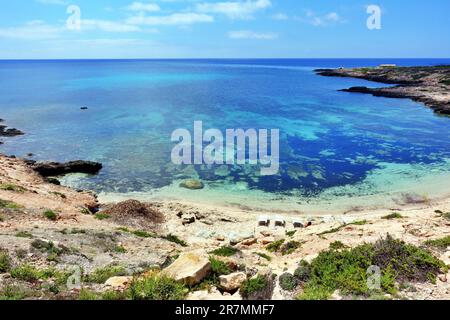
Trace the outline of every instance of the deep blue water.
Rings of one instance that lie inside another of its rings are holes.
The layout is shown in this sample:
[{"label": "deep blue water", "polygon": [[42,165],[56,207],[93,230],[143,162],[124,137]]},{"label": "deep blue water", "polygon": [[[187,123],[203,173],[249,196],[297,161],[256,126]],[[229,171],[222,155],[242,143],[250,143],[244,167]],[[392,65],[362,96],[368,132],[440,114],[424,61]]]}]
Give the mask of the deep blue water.
[{"label": "deep blue water", "polygon": [[[25,131],[25,136],[2,140],[6,143],[0,146],[0,152],[24,156],[30,152],[35,154],[34,159],[63,161],[77,159],[101,161],[105,168],[98,176],[82,178],[81,186],[99,191],[146,191],[170,185],[174,180],[197,177],[205,181],[209,187],[218,189],[231,184],[244,184],[248,190],[260,190],[272,192],[314,194],[332,187],[354,184],[362,181],[382,164],[417,164],[447,167],[445,163],[450,157],[450,119],[437,116],[424,106],[406,99],[389,99],[357,94],[338,92],[339,89],[360,85],[384,86],[362,80],[322,77],[314,75],[313,68],[374,66],[384,63],[395,63],[403,66],[450,64],[450,60],[414,59],[328,59],[270,60],[178,60],[0,61],[0,118],[4,118],[7,124]],[[280,157],[280,175],[261,177],[258,168],[247,166],[220,167],[192,166],[178,167],[170,162],[170,152],[174,144],[170,140],[171,132],[178,128],[192,129],[194,120],[203,120],[205,129],[217,128],[223,131],[228,128],[279,128],[281,134]],[[80,106],[87,106],[89,110],[81,111]]]}]

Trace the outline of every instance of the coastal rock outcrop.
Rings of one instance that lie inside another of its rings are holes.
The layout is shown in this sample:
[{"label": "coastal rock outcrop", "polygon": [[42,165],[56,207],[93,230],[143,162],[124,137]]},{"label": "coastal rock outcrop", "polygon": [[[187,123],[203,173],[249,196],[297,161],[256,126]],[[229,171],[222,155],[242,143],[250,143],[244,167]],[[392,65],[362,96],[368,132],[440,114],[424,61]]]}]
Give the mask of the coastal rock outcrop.
[{"label": "coastal rock outcrop", "polygon": [[380,97],[395,98],[408,98],[414,101],[422,103],[434,110],[437,114],[450,115],[450,96],[447,94],[450,90],[450,66],[432,66],[428,67],[394,67],[360,68],[320,69],[314,70],[318,75],[332,77],[349,77],[390,84],[395,86],[379,88],[370,88],[363,86],[353,87],[348,89],[340,90],[346,92],[369,94]]},{"label": "coastal rock outcrop", "polygon": [[74,173],[97,174],[103,167],[101,163],[89,161],[78,160],[64,163],[52,162],[28,162],[32,169],[44,177],[64,175],[67,174]]},{"label": "coastal rock outcrop", "polygon": [[211,269],[211,265],[209,259],[207,255],[196,252],[188,252],[183,254],[174,262],[168,267],[161,272],[161,274],[167,276],[183,283],[190,286],[200,283],[209,273]]},{"label": "coastal rock outcrop", "polygon": [[25,134],[21,131],[15,128],[7,128],[7,126],[1,125],[0,126],[0,136],[5,137],[11,137],[23,135]]}]

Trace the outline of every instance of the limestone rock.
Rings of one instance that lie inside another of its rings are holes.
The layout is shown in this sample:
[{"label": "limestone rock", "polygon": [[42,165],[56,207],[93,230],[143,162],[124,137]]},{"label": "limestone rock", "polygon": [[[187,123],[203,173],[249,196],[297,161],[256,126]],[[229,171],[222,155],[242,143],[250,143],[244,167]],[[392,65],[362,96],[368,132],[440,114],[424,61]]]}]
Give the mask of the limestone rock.
[{"label": "limestone rock", "polygon": [[187,285],[194,285],[200,283],[202,279],[206,277],[209,273],[211,269],[209,258],[204,254],[196,252],[188,252],[183,254],[174,262],[167,268],[162,271],[161,273],[176,280],[184,283]]},{"label": "limestone rock", "polygon": [[123,289],[125,288],[132,282],[133,278],[132,276],[115,276],[117,277],[113,277],[109,278],[105,283],[105,286],[110,287],[114,289]]},{"label": "limestone rock", "polygon": [[220,284],[221,288],[222,288],[227,291],[232,291],[238,289],[247,278],[246,274],[242,272],[236,272],[238,273],[234,273],[227,275],[223,275],[219,277]]}]

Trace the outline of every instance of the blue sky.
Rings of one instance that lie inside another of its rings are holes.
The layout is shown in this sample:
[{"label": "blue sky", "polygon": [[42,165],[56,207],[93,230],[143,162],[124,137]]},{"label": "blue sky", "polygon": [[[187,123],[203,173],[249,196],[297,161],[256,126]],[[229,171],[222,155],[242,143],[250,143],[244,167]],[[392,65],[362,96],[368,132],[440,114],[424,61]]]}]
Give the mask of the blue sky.
[{"label": "blue sky", "polygon": [[[83,58],[286,58],[327,58],[358,57],[365,58],[388,57],[405,57],[450,58],[450,0],[444,0],[345,0],[155,0],[151,1],[115,0],[30,0],[10,1],[2,0],[0,14],[0,59]],[[381,7],[381,30],[368,30],[366,23],[369,16],[366,11],[369,4]],[[66,12],[69,5],[79,6],[81,15],[81,30],[68,30],[66,22],[70,15]]]}]

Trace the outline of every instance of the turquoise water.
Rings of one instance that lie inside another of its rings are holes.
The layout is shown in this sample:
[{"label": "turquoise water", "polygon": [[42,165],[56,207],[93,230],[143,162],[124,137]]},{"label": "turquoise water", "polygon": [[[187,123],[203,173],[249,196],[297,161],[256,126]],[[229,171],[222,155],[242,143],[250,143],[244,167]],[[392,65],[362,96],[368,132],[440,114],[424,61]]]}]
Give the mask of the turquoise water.
[{"label": "turquoise water", "polygon": [[[20,156],[33,152],[35,160],[58,160],[88,159],[103,162],[104,168],[98,176],[69,176],[64,182],[75,186],[113,194],[136,192],[152,194],[159,191],[186,196],[178,187],[178,181],[188,178],[198,178],[206,183],[207,188],[194,196],[220,194],[224,200],[229,195],[229,204],[237,200],[231,199],[234,193],[256,199],[269,195],[273,199],[286,199],[293,197],[312,199],[329,194],[344,196],[368,195],[395,192],[398,185],[416,184],[434,174],[432,182],[450,173],[450,119],[437,116],[422,105],[406,99],[389,99],[337,91],[352,86],[383,86],[362,80],[321,77],[314,74],[313,69],[322,67],[365,66],[394,61],[364,60],[211,60],[141,61],[0,61],[0,117],[5,119],[7,124],[22,129],[27,135],[6,140],[0,147],[0,152]],[[273,176],[260,176],[258,168],[250,166],[174,166],[169,159],[173,144],[170,140],[171,131],[180,128],[192,129],[194,120],[202,120],[205,129],[214,128],[224,131],[228,128],[280,128],[280,174]],[[429,65],[450,62],[450,60],[395,60],[398,65]],[[90,110],[79,110],[84,105]]]}]

